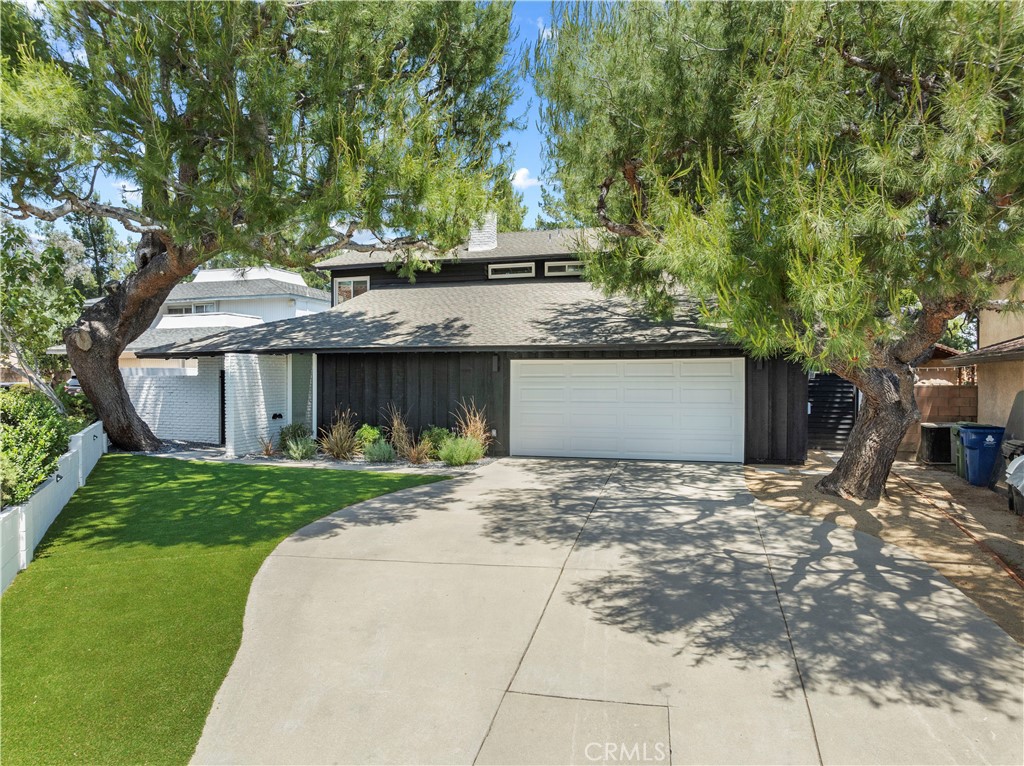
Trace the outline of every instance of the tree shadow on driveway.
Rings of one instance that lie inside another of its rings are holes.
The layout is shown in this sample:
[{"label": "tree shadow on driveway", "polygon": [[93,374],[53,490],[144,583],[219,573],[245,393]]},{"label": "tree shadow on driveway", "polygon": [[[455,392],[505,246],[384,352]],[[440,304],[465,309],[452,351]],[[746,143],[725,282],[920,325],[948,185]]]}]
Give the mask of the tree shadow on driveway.
[{"label": "tree shadow on driveway", "polygon": [[477,509],[485,521],[485,534],[495,542],[534,541],[572,546],[563,577],[568,589],[561,595],[569,604],[587,609],[591,620],[670,649],[679,660],[694,666],[723,657],[738,667],[758,666],[790,643],[797,662],[776,693],[787,696],[799,689],[861,698],[873,707],[899,702],[956,711],[973,702],[1012,721],[1021,721],[1024,674],[1019,646],[931,567],[895,547],[822,521],[789,515],[758,505],[730,469],[715,467],[700,479],[703,467],[629,464],[611,476],[585,523],[576,504],[563,514],[545,488],[491,492],[481,497]]}]

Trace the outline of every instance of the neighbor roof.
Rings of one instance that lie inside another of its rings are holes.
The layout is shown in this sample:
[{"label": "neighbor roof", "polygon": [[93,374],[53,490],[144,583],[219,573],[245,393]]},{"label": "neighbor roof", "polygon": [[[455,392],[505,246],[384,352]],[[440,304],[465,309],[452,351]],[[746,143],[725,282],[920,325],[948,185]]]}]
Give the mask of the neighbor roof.
[{"label": "neighbor roof", "polygon": [[697,308],[690,300],[681,300],[675,321],[662,323],[645,316],[625,298],[607,297],[587,283],[575,280],[555,281],[530,280],[517,283],[470,283],[427,285],[371,290],[326,312],[244,328],[236,328],[208,338],[167,349],[148,349],[139,356],[198,356],[253,352],[281,353],[374,350],[386,351],[451,349],[466,350],[502,350],[544,348],[694,347],[732,347],[720,334],[699,325]]},{"label": "neighbor roof", "polygon": [[283,297],[305,297],[329,303],[331,298],[328,292],[302,285],[292,284],[274,279],[258,279],[248,280],[241,279],[228,281],[209,281],[182,283],[175,285],[167,299],[167,304],[188,301],[216,300],[229,298],[266,297],[278,296]]},{"label": "neighbor roof", "polygon": [[[477,262],[482,261],[512,261],[540,257],[571,256],[581,251],[581,245],[596,246],[600,229],[595,228],[585,229],[563,228],[565,229],[504,232],[497,233],[497,247],[487,250],[470,252],[465,245],[458,247],[455,257],[444,257],[443,261]],[[390,262],[395,254],[385,251],[376,251],[369,253],[344,250],[331,258],[315,264],[315,268],[324,270],[350,267],[382,265]]]},{"label": "neighbor roof", "polygon": [[[177,345],[197,340],[235,328],[231,326],[204,326],[194,327],[163,329],[151,329],[144,332],[135,340],[126,346],[125,351],[134,353],[144,350],[155,352]],[[48,354],[67,354],[65,344],[59,344],[46,349]]]},{"label": "neighbor roof", "polygon": [[236,328],[229,326],[217,326],[213,327],[194,327],[147,330],[134,341],[126,346],[125,351],[134,352],[145,350],[157,350],[172,347],[179,344],[195,341]]},{"label": "neighbor roof", "polygon": [[989,345],[974,351],[961,354],[948,360],[949,366],[968,366],[982,363],[1008,361],[1024,360],[1024,335],[997,343]]}]

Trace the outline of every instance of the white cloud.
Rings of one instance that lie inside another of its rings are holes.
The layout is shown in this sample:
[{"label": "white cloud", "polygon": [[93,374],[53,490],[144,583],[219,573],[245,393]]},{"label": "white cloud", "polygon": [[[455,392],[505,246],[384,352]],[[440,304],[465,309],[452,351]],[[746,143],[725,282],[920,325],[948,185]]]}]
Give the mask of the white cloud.
[{"label": "white cloud", "polygon": [[531,178],[529,169],[524,167],[515,171],[510,177],[513,187],[520,190],[524,190],[539,185],[540,181],[536,178]]},{"label": "white cloud", "polygon": [[538,29],[540,38],[545,40],[552,38],[552,31],[551,27],[547,26],[543,18],[536,18],[535,23]]}]

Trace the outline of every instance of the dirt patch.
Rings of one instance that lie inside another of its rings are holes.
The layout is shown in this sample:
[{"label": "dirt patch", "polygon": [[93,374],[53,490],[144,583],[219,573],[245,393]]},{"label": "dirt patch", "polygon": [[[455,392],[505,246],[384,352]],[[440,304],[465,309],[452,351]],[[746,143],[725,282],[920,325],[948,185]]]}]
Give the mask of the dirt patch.
[{"label": "dirt patch", "polygon": [[911,462],[897,462],[887,486],[887,496],[874,505],[825,496],[814,489],[814,483],[834,465],[825,453],[812,452],[804,466],[745,466],[746,484],[758,500],[774,508],[827,521],[868,534],[907,550],[938,570],[1020,643],[1024,643],[1024,589],[980,543],[989,548],[1018,576],[1024,579],[1024,518],[1008,511],[1005,496],[969,485],[954,474]]}]

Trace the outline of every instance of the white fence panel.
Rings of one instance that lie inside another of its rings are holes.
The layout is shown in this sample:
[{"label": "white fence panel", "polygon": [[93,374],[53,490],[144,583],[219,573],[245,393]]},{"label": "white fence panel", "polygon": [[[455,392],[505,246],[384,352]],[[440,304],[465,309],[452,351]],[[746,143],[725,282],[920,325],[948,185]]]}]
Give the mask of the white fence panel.
[{"label": "white fence panel", "polygon": [[0,589],[5,590],[20,569],[20,559],[21,537],[20,532],[21,512],[15,509],[11,509],[0,512]]},{"label": "white fence panel", "polygon": [[107,437],[100,422],[96,422],[79,433],[81,444],[81,464],[79,476],[79,483],[84,486],[86,477],[90,474],[101,456],[107,451]]},{"label": "white fence panel", "polygon": [[100,456],[107,451],[108,441],[101,423],[96,423],[71,437],[69,451],[60,458],[56,472],[35,490],[25,503],[5,509],[0,516],[0,590],[6,590],[19,570],[26,568],[32,559],[36,548],[55,519],[98,462]]}]

